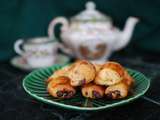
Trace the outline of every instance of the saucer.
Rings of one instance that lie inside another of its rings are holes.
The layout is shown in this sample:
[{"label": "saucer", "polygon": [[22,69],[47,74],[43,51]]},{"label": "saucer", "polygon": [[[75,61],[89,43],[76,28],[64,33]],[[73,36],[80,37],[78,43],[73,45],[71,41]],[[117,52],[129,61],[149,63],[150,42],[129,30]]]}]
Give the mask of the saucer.
[{"label": "saucer", "polygon": [[[13,57],[10,61],[11,65],[22,70],[28,71],[32,71],[33,70],[38,68],[33,68],[29,65],[25,59],[26,58],[24,58],[20,56],[17,56]],[[57,59],[53,65],[55,64],[59,64],[62,65],[67,64],[70,60],[71,59],[67,56],[62,54],[58,54],[57,57]]]}]

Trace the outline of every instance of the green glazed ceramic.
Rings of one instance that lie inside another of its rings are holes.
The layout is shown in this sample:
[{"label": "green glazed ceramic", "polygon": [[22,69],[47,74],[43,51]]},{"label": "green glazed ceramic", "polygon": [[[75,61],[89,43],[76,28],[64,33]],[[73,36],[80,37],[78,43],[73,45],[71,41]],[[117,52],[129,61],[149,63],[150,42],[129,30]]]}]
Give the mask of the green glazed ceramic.
[{"label": "green glazed ceramic", "polygon": [[45,103],[46,103],[58,106],[66,109],[79,110],[90,111],[101,110],[114,107],[128,103],[133,101],[141,96],[145,94],[145,93],[148,89],[150,85],[150,80],[141,73],[134,70],[128,69],[129,74],[135,79],[135,84],[134,88],[133,93],[134,94],[130,95],[124,99],[118,100],[107,100],[104,98],[95,100],[87,99],[82,96],[80,91],[77,91],[77,93],[74,98],[68,99],[63,100],[55,98],[49,95],[46,89],[46,79],[56,70],[60,69],[63,66],[58,65],[54,65],[54,66],[37,70],[34,71],[24,78],[23,83],[24,90],[31,96],[36,99]]}]

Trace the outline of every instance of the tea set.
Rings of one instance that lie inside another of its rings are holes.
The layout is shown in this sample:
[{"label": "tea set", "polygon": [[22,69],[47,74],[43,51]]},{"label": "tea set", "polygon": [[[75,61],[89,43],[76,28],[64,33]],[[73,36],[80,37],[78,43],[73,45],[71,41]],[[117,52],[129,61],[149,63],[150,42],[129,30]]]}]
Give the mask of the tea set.
[{"label": "tea set", "polygon": [[[16,52],[17,53],[22,56],[26,59],[28,64],[34,68],[41,67],[49,66],[55,63],[56,58],[58,53],[57,52],[58,49],[60,49],[69,56],[80,59],[86,59],[96,63],[101,63],[108,60],[112,53],[123,48],[128,44],[131,39],[135,25],[138,23],[139,19],[135,17],[130,17],[127,19],[123,30],[121,30],[114,26],[113,25],[111,17],[107,16],[96,9],[96,6],[94,2],[90,1],[86,3],[86,7],[84,11],[81,12],[77,15],[73,17],[68,20],[64,17],[60,16],[56,18],[53,19],[50,23],[48,27],[48,37],[43,37],[28,39],[30,40],[25,41],[21,39],[17,41],[16,42],[14,47]],[[56,42],[56,39],[54,31],[55,27],[58,24],[62,24],[60,38],[63,42]],[[22,50],[20,47],[18,46],[22,46]]]}]

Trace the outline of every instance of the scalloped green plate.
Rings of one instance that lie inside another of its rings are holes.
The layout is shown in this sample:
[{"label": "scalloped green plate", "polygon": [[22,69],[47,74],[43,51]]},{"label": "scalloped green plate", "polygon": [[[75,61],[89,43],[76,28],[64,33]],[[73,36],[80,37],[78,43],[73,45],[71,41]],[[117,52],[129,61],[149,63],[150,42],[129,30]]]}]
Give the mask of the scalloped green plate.
[{"label": "scalloped green plate", "polygon": [[124,99],[118,100],[107,100],[104,98],[95,100],[87,99],[82,96],[80,91],[77,91],[77,93],[74,98],[63,100],[55,98],[49,95],[46,89],[46,79],[56,70],[60,69],[63,66],[58,65],[54,65],[54,66],[37,70],[36,70],[32,72],[24,78],[23,83],[24,90],[31,96],[36,99],[45,103],[58,106],[66,109],[90,111],[101,110],[114,107],[128,103],[135,100],[141,96],[145,94],[145,93],[148,89],[150,85],[150,80],[141,73],[137,71],[130,69],[128,69],[129,74],[135,79],[135,84],[132,95],[130,95]]}]

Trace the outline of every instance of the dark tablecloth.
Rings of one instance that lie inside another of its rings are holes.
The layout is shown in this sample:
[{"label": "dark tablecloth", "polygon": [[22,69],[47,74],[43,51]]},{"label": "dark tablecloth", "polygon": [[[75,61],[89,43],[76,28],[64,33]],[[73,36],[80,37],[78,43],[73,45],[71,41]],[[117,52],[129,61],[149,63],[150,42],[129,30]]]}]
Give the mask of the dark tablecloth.
[{"label": "dark tablecloth", "polygon": [[22,81],[27,72],[24,72],[13,67],[9,64],[9,61],[0,62],[0,120],[91,120],[146,120],[160,120],[160,86],[159,88],[160,82],[160,63],[159,61],[160,57],[153,55],[135,55],[133,54],[121,57],[122,52],[121,54],[115,55],[110,59],[118,61],[122,64],[126,66],[140,71],[144,73],[147,77],[151,78],[151,86],[147,93],[142,97],[135,101],[129,104],[118,107],[97,112],[82,112],[66,110],[37,101],[25,93],[22,87]]}]

